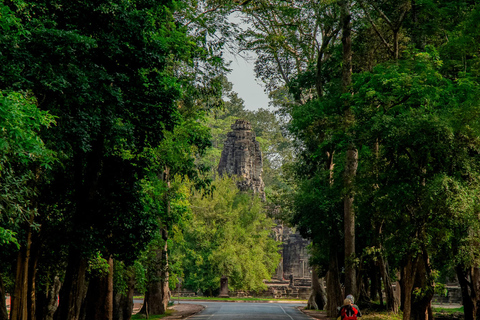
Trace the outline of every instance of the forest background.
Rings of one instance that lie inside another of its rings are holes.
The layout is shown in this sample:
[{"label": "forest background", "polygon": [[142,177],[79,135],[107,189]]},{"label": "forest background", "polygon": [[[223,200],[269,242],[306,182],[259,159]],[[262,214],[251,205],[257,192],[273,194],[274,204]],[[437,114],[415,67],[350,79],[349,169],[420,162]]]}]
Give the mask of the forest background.
[{"label": "forest background", "polygon": [[[275,217],[296,226],[304,236],[310,239],[314,279],[324,279],[326,292],[316,284],[309,304],[326,309],[332,316],[347,291],[366,305],[375,301],[391,312],[403,311],[403,319],[431,319],[431,300],[450,276],[456,276],[461,287],[466,320],[478,316],[479,284],[479,146],[480,4],[476,1],[401,0],[281,1],[90,1],[34,1],[10,0],[0,3],[0,130],[0,243],[2,254],[0,269],[0,294],[12,293],[12,308],[9,317],[3,303],[0,307],[0,319],[130,319],[133,288],[145,291],[144,313],[157,314],[165,312],[169,290],[181,277],[187,287],[213,294],[222,275],[228,275],[232,289],[261,290],[278,262],[277,245],[268,235]],[[267,203],[238,191],[232,178],[220,178],[214,173],[225,132],[238,116],[251,121],[265,156],[264,177],[267,188]],[[224,78],[228,68],[221,55],[224,50],[256,52],[255,72],[265,84],[275,111],[246,112]],[[233,12],[240,12],[248,30],[241,30],[227,18]],[[394,286],[401,289],[399,298],[394,294]],[[58,308],[52,308],[60,295]]]}]

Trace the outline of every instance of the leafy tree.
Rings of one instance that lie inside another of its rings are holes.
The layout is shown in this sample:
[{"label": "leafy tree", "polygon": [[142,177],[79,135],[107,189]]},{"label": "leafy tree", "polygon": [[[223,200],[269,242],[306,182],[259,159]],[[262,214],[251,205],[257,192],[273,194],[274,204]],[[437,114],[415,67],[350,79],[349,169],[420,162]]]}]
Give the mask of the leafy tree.
[{"label": "leafy tree", "polygon": [[[433,292],[432,277],[436,274],[435,249],[428,247],[429,239],[439,230],[425,229],[426,237],[418,241],[426,246],[418,255],[406,256],[404,251],[392,257],[387,239],[397,226],[387,230],[382,213],[384,207],[374,206],[374,194],[384,192],[382,174],[389,175],[389,184],[402,178],[403,171],[391,171],[384,161],[391,156],[389,164],[399,165],[403,152],[411,153],[413,146],[406,146],[413,141],[401,140],[401,133],[408,132],[407,137],[422,137],[424,144],[436,142],[440,135],[467,136],[469,148],[446,138],[432,145],[428,152],[442,154],[444,158],[423,154],[419,158],[429,163],[432,181],[418,188],[395,185],[392,190],[406,192],[400,197],[386,196],[377,198],[395,202],[397,213],[407,206],[423,211],[423,217],[431,217],[433,205],[426,203],[431,193],[440,195],[445,204],[459,197],[465,199],[465,215],[454,215],[461,225],[472,212],[476,199],[465,187],[476,191],[475,181],[461,180],[444,166],[451,158],[454,163],[462,163],[474,172],[475,154],[465,157],[457,150],[474,150],[475,130],[471,129],[468,134],[455,123],[466,122],[472,129],[475,124],[465,120],[467,114],[474,114],[478,79],[477,28],[473,27],[473,17],[478,17],[478,4],[464,2],[404,1],[396,2],[366,0],[353,2],[341,1],[332,20],[318,14],[312,14],[305,18],[300,14],[289,16],[290,11],[299,13],[303,10],[291,3],[272,8],[267,4],[251,5],[252,20],[257,19],[258,24],[250,34],[250,47],[273,58],[258,63],[275,76],[271,79],[287,79],[281,71],[290,70],[287,85],[291,97],[279,89],[271,93],[282,106],[282,114],[291,117],[288,126],[293,136],[298,152],[293,168],[297,193],[293,205],[294,219],[305,235],[321,243],[328,243],[330,239],[324,239],[326,226],[315,219],[324,220],[333,225],[344,218],[340,214],[339,196],[359,194],[359,200],[349,201],[349,207],[358,209],[358,221],[347,230],[360,230],[355,246],[349,245],[351,249],[378,261],[375,266],[381,272],[385,290],[390,291],[388,264],[403,272],[407,269],[418,271],[416,279],[404,272],[402,286],[411,280],[423,290],[416,295],[407,288],[404,299],[418,299],[413,302],[403,300],[404,316],[419,318],[426,314],[428,297]],[[326,56],[318,53],[319,60],[295,65],[293,56],[301,56],[298,41],[303,31],[302,22],[318,19],[318,25],[325,29],[329,26],[342,31],[342,46],[336,35],[329,44]],[[346,252],[346,259],[330,271],[327,286],[331,303],[339,299],[333,294],[338,291],[338,279],[332,272],[340,266],[356,266],[359,277],[369,277],[362,259],[349,259]],[[399,114],[397,120],[404,116],[402,125],[389,122],[376,122],[384,131],[377,132],[372,121],[382,110],[382,105],[389,105]],[[339,250],[314,244],[312,253],[319,264],[325,266],[327,254]],[[352,174],[342,175],[357,162],[345,156],[356,149],[359,153],[361,175],[354,179]],[[393,147],[385,156],[383,132],[390,133],[387,143],[404,144],[398,149]],[[420,167],[415,158],[404,165],[418,177],[426,174],[413,167]],[[460,229],[442,223],[438,229],[458,231],[456,238],[463,242]],[[323,82],[313,83],[313,70],[322,71]],[[387,305],[394,311],[393,296],[387,292]],[[442,247],[466,248],[446,240]],[[454,193],[446,192],[444,183],[456,185]],[[280,51],[285,48],[296,48],[278,59]],[[365,288],[359,287],[359,297],[366,297]],[[475,234],[476,225],[472,222],[467,229]],[[378,132],[375,138],[365,141],[365,136]],[[422,266],[420,256],[432,261]],[[448,216],[451,212],[434,207],[439,212]],[[350,78],[352,71],[356,80],[352,88]],[[280,41],[276,46],[269,46],[267,41]],[[321,204],[309,200],[316,197],[322,199]],[[432,123],[420,125],[422,117]],[[353,48],[353,57],[349,54],[350,40]],[[369,101],[369,95],[379,98],[374,102]],[[349,291],[354,289],[354,281],[350,281]],[[407,104],[414,112],[405,112]],[[336,305],[330,305],[329,310],[335,311]],[[333,237],[348,237],[340,233]],[[405,259],[401,262],[395,259],[401,256]],[[317,95],[311,94],[315,85]],[[445,182],[453,177],[456,182]],[[370,283],[358,280],[359,284]],[[284,65],[284,69],[274,67]],[[446,97],[454,97],[450,102]],[[293,26],[299,26],[298,32]]]},{"label": "leafy tree", "polygon": [[229,277],[229,286],[235,290],[241,290],[258,291],[265,288],[264,279],[269,279],[277,266],[279,259],[277,244],[270,236],[273,221],[267,217],[260,199],[249,194],[240,192],[231,178],[225,178],[214,180],[215,192],[211,195],[205,195],[201,192],[194,192],[190,200],[192,213],[192,217],[184,231],[185,246],[183,250],[184,260],[185,286],[193,290],[200,290],[211,296],[218,290],[221,276]]},{"label": "leafy tree", "polygon": [[149,167],[149,171],[143,182],[146,198],[145,204],[146,210],[157,217],[159,229],[147,253],[148,258],[144,260],[147,267],[147,290],[145,296],[145,302],[141,312],[147,314],[164,314],[167,308],[169,297],[169,281],[170,271],[168,255],[169,235],[175,230],[181,227],[188,211],[185,206],[180,203],[185,191],[181,184],[175,182],[175,188],[171,186],[172,177],[179,175],[187,177],[195,184],[197,188],[206,187],[208,181],[201,176],[201,172],[195,164],[196,157],[200,156],[210,144],[210,136],[208,128],[195,121],[188,121],[177,127],[174,131],[165,133],[165,137],[157,147],[147,151],[147,157],[152,163]]},{"label": "leafy tree", "polygon": [[[2,225],[6,226],[11,221],[16,221],[15,225],[21,224],[25,217],[30,217],[30,212],[34,213],[34,207],[31,203],[36,193],[35,189],[31,184],[35,179],[36,171],[51,167],[55,155],[47,149],[39,134],[41,127],[48,127],[54,124],[54,118],[46,112],[39,110],[34,99],[20,93],[12,92],[0,92],[1,122],[1,141],[0,174],[2,189],[0,207],[2,213]],[[18,245],[14,230],[6,229],[0,226],[0,243],[4,245],[12,242]]]},{"label": "leafy tree", "polygon": [[[31,234],[37,227],[33,222],[37,213],[36,199],[38,195],[38,184],[42,172],[50,167],[55,159],[54,153],[45,146],[39,135],[41,129],[51,126],[54,122],[53,117],[46,112],[39,110],[34,99],[18,92],[0,92],[0,184],[1,188],[0,195],[0,246],[3,257],[12,257],[15,251],[22,247],[28,249],[31,245],[31,241],[24,242],[23,233]],[[4,264],[11,259],[5,259],[0,266],[0,296],[6,296],[2,274],[11,274],[10,266]],[[8,319],[5,303],[0,308],[0,319]]]},{"label": "leafy tree", "polygon": [[[470,232],[476,232],[477,225],[472,217],[476,212],[478,183],[476,178],[478,158],[476,138],[478,134],[476,124],[465,121],[465,116],[478,108],[477,99],[478,87],[467,78],[454,83],[446,79],[438,72],[439,60],[432,54],[418,53],[408,60],[376,67],[372,73],[365,73],[358,77],[356,82],[355,109],[358,121],[355,129],[365,148],[362,176],[357,182],[359,191],[364,197],[364,212],[382,214],[373,216],[373,222],[381,224],[383,242],[387,247],[387,256],[403,271],[402,286],[405,291],[405,300],[403,305],[404,319],[424,314],[434,293],[435,263],[440,260],[445,264],[445,257],[439,249],[444,246],[453,248],[464,242]],[[470,230],[461,236],[458,228],[460,224]],[[371,148],[377,141],[380,147],[376,150]],[[399,241],[408,238],[409,242]],[[418,292],[413,293],[414,286]]]},{"label": "leafy tree", "polygon": [[[61,161],[47,172],[39,200],[39,214],[33,222],[42,224],[30,262],[32,266],[39,260],[42,241],[59,221],[58,235],[63,237],[66,266],[65,274],[59,274],[63,282],[56,319],[79,319],[86,290],[86,273],[88,261],[99,253],[112,265],[112,257],[131,262],[152,236],[157,218],[144,208],[140,182],[150,161],[143,157],[145,149],[154,146],[164,138],[164,133],[173,130],[187,115],[181,113],[176,102],[190,79],[178,79],[172,68],[175,62],[189,63],[200,56],[196,44],[175,23],[172,13],[176,8],[173,2],[120,1],[83,4],[69,1],[45,2],[26,2],[12,1],[2,5],[2,10],[10,10],[14,19],[2,20],[3,33],[0,38],[1,62],[0,89],[28,91],[38,98],[38,107],[57,117],[57,126],[41,134],[47,146],[58,153]],[[101,294],[99,299],[91,289],[87,294],[87,318],[111,318],[111,297]],[[25,318],[27,312],[33,312],[35,301],[25,301],[13,300],[12,319]],[[111,282],[112,271],[106,276],[92,276],[90,284]],[[23,260],[16,274],[27,274],[28,261]],[[28,281],[31,289],[36,282],[36,275],[34,271]],[[113,291],[106,286],[100,286],[109,292]],[[60,219],[52,219],[57,214]]]}]

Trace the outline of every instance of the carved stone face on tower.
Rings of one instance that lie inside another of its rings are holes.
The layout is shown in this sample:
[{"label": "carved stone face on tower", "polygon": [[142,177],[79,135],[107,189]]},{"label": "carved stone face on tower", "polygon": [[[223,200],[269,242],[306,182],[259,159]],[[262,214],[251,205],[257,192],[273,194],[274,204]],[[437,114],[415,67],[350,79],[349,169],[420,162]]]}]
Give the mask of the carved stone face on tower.
[{"label": "carved stone face on tower", "polygon": [[221,156],[220,162],[218,167],[218,171],[220,175],[226,174],[231,175],[236,175],[243,178],[239,183],[240,190],[245,191],[251,190],[265,200],[264,184],[262,179],[263,163],[262,155],[259,143],[255,138],[255,134],[252,130],[251,125],[249,121],[238,119],[231,127],[232,131],[228,133]]}]

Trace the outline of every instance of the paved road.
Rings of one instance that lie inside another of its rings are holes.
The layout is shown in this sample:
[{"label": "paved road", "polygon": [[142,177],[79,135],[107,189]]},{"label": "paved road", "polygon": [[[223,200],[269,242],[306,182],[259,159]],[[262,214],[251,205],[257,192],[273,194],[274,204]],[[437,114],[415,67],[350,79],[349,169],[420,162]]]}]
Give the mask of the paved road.
[{"label": "paved road", "polygon": [[188,318],[191,320],[238,320],[242,319],[263,320],[303,320],[312,319],[299,311],[295,308],[300,304],[274,303],[243,303],[221,302],[200,302],[193,302],[197,304],[205,305],[207,307],[201,312]]}]

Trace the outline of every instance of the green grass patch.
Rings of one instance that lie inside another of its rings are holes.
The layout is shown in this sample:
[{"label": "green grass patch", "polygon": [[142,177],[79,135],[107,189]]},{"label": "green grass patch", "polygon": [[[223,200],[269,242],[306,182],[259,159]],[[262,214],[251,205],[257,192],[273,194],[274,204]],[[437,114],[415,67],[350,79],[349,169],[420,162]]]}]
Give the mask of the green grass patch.
[{"label": "green grass patch", "polygon": [[[180,300],[196,300],[217,301],[290,301],[307,302],[307,300],[303,299],[297,299],[293,298],[289,299],[282,299],[266,298],[244,297],[246,298],[234,297],[227,298],[211,297],[206,297],[197,296],[193,297],[180,297]],[[144,298],[144,296],[134,296],[134,299],[139,300],[145,299]],[[178,297],[171,296],[171,300],[174,301],[178,301]]]},{"label": "green grass patch", "polygon": [[362,315],[361,320],[402,320],[404,315],[400,312],[396,313],[384,311],[380,311],[368,309],[361,309]]},{"label": "green grass patch", "polygon": [[[246,298],[232,297],[228,298],[210,297],[201,297],[197,296],[195,297],[180,297],[180,300],[197,300],[218,301],[290,301],[307,302],[307,300],[301,299],[283,299],[265,298],[245,297]],[[178,300],[178,297],[171,297],[171,300],[176,301]]]},{"label": "green grass patch", "polygon": [[464,313],[464,307],[462,306],[463,307],[455,308],[435,307],[432,307],[433,312],[436,313],[447,314]]},{"label": "green grass patch", "polygon": [[459,319],[464,319],[464,310],[463,305],[462,307],[454,308],[436,307],[432,307],[433,314],[435,318],[442,319],[450,319],[454,320]]},{"label": "green grass patch", "polygon": [[[362,315],[361,320],[402,320],[403,316],[402,312],[395,314],[391,312],[384,311],[380,311],[369,309],[361,309]],[[459,319],[463,318],[463,314],[464,310],[463,307],[455,308],[431,307],[435,318],[450,319]]]},{"label": "green grass patch", "polygon": [[[149,320],[160,319],[164,318],[164,317],[172,315],[175,312],[171,310],[167,310],[165,314],[161,315],[149,315]],[[142,319],[146,319],[146,315],[142,314],[136,314],[132,315],[131,319],[134,320]]]}]

